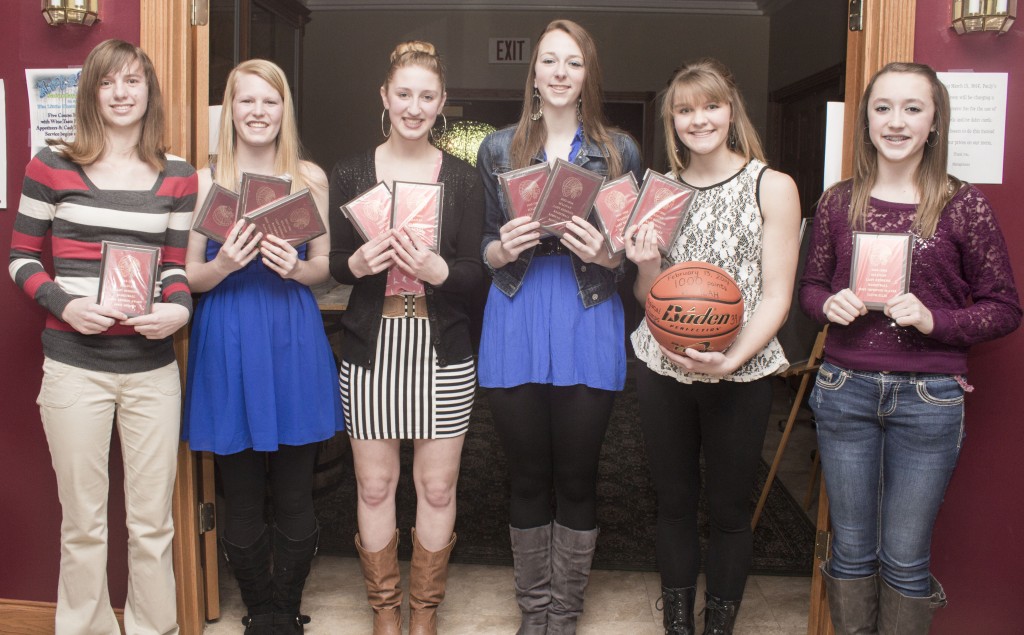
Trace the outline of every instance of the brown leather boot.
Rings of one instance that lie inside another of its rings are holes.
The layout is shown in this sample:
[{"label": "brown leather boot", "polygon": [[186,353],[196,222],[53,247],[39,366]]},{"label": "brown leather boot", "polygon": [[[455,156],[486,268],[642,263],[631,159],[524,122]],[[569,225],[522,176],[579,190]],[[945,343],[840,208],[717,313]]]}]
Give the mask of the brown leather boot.
[{"label": "brown leather boot", "polygon": [[449,557],[456,540],[456,534],[452,534],[450,542],[439,551],[429,552],[418,542],[415,527],[412,532],[413,551],[410,572],[410,626],[409,635],[436,635],[436,609],[444,601]]},{"label": "brown leather boot", "polygon": [[359,554],[361,567],[367,589],[368,601],[374,612],[373,635],[401,635],[401,602],[400,575],[397,556],[398,538],[397,528],[392,539],[381,551],[371,553],[363,549],[358,533],[355,537],[355,545]]}]

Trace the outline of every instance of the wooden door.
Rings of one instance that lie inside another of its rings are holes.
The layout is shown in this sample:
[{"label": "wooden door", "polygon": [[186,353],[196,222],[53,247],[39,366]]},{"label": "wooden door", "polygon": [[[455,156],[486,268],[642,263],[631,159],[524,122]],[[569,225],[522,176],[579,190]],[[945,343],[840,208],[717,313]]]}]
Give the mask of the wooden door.
[{"label": "wooden door", "polygon": [[[913,61],[916,6],[916,0],[903,0],[896,2],[885,0],[860,0],[863,16],[860,30],[848,30],[846,72],[843,171],[843,179],[852,175],[854,145],[859,139],[855,126],[858,103],[863,92],[872,75],[890,61]],[[833,635],[822,577],[815,565],[812,583],[807,635]],[[822,483],[818,522],[818,547],[815,551],[817,563],[827,558],[830,539],[827,498],[823,479]]]},{"label": "wooden door", "polygon": [[[208,28],[191,24],[194,0],[141,0],[140,44],[153,60],[164,96],[168,127],[167,141],[170,152],[184,158],[194,165],[205,165],[208,153],[207,91],[208,75]],[[211,608],[218,615],[215,549],[203,548],[203,543],[209,544],[213,534],[200,536],[199,509],[200,497],[197,460],[184,442],[178,451],[178,472],[173,501],[174,520],[176,529],[173,547],[177,592],[178,621],[181,635],[200,635]],[[187,328],[175,335],[175,349],[183,376],[187,360]]]}]

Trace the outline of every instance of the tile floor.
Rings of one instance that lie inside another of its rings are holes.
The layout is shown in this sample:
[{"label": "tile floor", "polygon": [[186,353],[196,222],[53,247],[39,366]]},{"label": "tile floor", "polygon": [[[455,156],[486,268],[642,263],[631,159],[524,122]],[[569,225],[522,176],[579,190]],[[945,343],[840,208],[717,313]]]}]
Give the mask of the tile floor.
[{"label": "tile floor", "polygon": [[[515,602],[511,567],[453,564],[450,569],[447,599],[439,612],[439,632],[445,635],[512,635],[518,627],[518,609]],[[586,597],[585,611],[578,628],[579,635],[662,635],[661,612],[655,607],[660,594],[660,581],[656,573],[596,570],[592,574]],[[314,564],[303,599],[303,612],[313,617],[305,632],[310,635],[371,635],[373,614],[366,603],[365,590],[357,559],[336,557],[318,557]],[[810,586],[810,577],[752,576],[748,581],[735,635],[801,635],[806,633]],[[778,476],[797,501],[803,501],[809,478],[812,451],[815,446],[814,433],[805,414],[792,431]],[[240,618],[245,611],[231,573],[222,566],[221,575],[222,618],[205,626],[205,635],[241,634]],[[788,395],[780,383],[763,451],[764,460],[770,465],[781,436],[779,421],[784,421],[789,411]],[[698,581],[698,611],[703,601],[703,577]],[[813,521],[817,514],[815,502],[808,514]],[[407,579],[408,563],[402,562],[403,579]]]}]

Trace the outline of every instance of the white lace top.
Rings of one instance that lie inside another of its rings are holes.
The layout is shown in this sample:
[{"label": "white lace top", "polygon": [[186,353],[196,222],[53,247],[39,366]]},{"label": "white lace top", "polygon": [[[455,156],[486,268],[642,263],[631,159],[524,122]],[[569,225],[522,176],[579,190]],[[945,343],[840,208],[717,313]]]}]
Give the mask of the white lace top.
[{"label": "white lace top", "polygon": [[[768,167],[755,158],[730,179],[709,187],[697,189],[684,227],[665,260],[668,265],[689,261],[701,261],[713,264],[727,271],[739,284],[745,305],[743,320],[744,326],[756,311],[762,298],[762,274],[761,263],[763,232],[763,219],[758,198],[758,188],[761,176]],[[636,356],[655,372],[672,377],[683,383],[719,381],[714,377],[698,373],[689,373],[663,356],[644,319],[631,337]],[[786,369],[789,364],[777,339],[773,337],[766,346],[732,374],[721,378],[728,381],[749,382]]]}]

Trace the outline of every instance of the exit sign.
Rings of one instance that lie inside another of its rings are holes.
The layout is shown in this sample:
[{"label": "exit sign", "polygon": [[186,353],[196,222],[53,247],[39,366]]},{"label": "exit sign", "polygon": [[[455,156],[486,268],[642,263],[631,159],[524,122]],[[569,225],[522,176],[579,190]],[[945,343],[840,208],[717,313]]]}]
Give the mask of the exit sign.
[{"label": "exit sign", "polygon": [[489,38],[489,62],[493,64],[528,64],[531,54],[530,38]]}]

